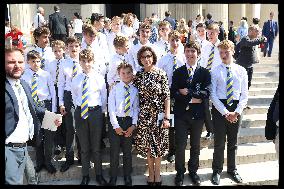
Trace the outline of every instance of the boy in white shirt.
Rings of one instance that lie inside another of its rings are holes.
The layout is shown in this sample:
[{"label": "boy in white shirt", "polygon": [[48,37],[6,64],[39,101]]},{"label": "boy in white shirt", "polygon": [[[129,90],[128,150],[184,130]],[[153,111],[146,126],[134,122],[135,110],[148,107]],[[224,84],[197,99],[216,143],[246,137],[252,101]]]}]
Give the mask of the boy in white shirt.
[{"label": "boy in white shirt", "polygon": [[[30,68],[26,69],[22,77],[30,86],[32,92],[32,96],[34,100],[37,105],[45,108],[49,111],[56,112],[56,100],[54,84],[49,73],[50,72],[45,71],[40,68],[41,62],[41,55],[36,51],[34,50],[27,53],[27,60]],[[37,165],[35,169],[38,173],[44,166],[48,172],[52,174],[56,172],[56,168],[52,165],[51,161],[52,157],[52,148],[53,148],[55,132],[47,129],[41,129],[43,136],[44,134],[44,139],[39,146],[36,146],[36,163]]]},{"label": "boy in white shirt", "polygon": [[126,186],[132,186],[131,172],[132,166],[132,158],[131,154],[132,144],[132,133],[136,126],[138,118],[139,107],[138,94],[138,90],[131,83],[133,76],[133,70],[131,65],[126,62],[122,62],[117,68],[121,81],[114,86],[110,93],[108,100],[108,108],[110,119],[113,129],[110,129],[110,178],[109,185],[115,186],[117,178],[119,162],[119,157],[120,147],[122,148],[123,154],[123,167],[124,181]]},{"label": "boy in white shirt", "polygon": [[[79,63],[80,41],[75,37],[69,37],[66,41],[67,48],[70,57],[66,58],[61,64],[59,70],[59,74],[57,86],[58,86],[58,93],[60,112],[63,116],[65,122],[66,132],[66,161],[61,167],[60,172],[64,172],[68,170],[70,166],[74,164],[74,148],[75,144],[74,139],[75,131],[73,121],[74,110],[74,106],[71,93],[71,85],[72,79],[76,77],[76,76],[83,71]],[[77,141],[78,153],[80,156],[80,149]]]},{"label": "boy in white shirt", "polygon": [[129,42],[127,37],[123,36],[117,36],[114,38],[113,45],[115,48],[116,52],[113,56],[110,63],[110,67],[109,71],[107,75],[107,80],[110,90],[113,86],[113,85],[120,81],[120,80],[119,76],[117,72],[117,68],[121,63],[122,61],[127,62],[127,56],[126,56],[129,49]]},{"label": "boy in white shirt", "polygon": [[117,35],[122,35],[121,30],[122,21],[120,17],[116,16],[114,16],[111,21],[111,30],[107,35],[107,40],[110,56],[111,58],[116,52],[115,48],[113,44],[114,39],[116,36]]},{"label": "boy in white shirt", "polygon": [[[54,60],[47,64],[46,65],[46,72],[47,70],[50,74],[53,81],[56,93],[56,101],[57,103],[56,112],[60,113],[58,103],[59,105],[58,98],[58,88],[57,86],[59,74],[59,70],[60,66],[65,59],[64,58],[65,48],[65,44],[63,41],[59,40],[54,40],[51,45],[55,58]],[[62,124],[62,126],[57,128],[56,132],[55,141],[55,148],[54,153],[55,155],[59,155],[63,146],[63,144],[66,143],[62,141],[65,141],[63,131],[64,126]]]},{"label": "boy in white shirt", "polygon": [[102,174],[101,140],[103,127],[103,112],[106,112],[107,92],[105,83],[103,77],[95,72],[93,67],[94,61],[94,55],[91,50],[85,49],[79,53],[80,64],[82,68],[83,72],[79,73],[72,81],[71,88],[73,101],[75,106],[76,106],[74,116],[76,124],[75,123],[76,130],[81,146],[82,170],[82,180],[81,185],[88,185],[90,180],[89,173],[90,162],[91,158],[94,158],[96,178],[96,181],[101,185],[105,185],[106,182]]},{"label": "boy in white shirt", "polygon": [[210,42],[206,40],[206,25],[203,23],[198,23],[196,27],[197,36],[196,40],[199,44],[202,50],[202,47],[207,45],[211,43]]}]

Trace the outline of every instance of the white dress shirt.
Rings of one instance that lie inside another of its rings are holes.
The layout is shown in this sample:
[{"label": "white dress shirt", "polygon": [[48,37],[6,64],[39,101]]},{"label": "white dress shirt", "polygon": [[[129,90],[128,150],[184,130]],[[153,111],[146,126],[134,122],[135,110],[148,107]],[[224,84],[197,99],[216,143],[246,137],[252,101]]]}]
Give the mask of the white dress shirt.
[{"label": "white dress shirt", "polygon": [[54,83],[49,72],[40,69],[36,72],[30,69],[27,69],[22,76],[22,80],[23,78],[29,85],[31,89],[32,87],[32,81],[34,73],[38,74],[37,81],[37,94],[39,101],[50,100],[52,100],[52,112],[56,112],[57,110],[56,105],[56,94],[55,90]]},{"label": "white dress shirt", "polygon": [[117,71],[117,68],[122,61],[125,60],[127,63],[128,61],[128,57],[126,53],[126,55],[122,55],[115,53],[117,54],[114,54],[110,62],[109,69],[109,71],[107,75],[107,81],[109,85],[110,85],[116,82],[116,81],[120,81],[120,79],[119,75]]},{"label": "white dress shirt", "polygon": [[[113,129],[119,128],[119,123],[118,125],[117,117],[125,117],[124,106],[125,108],[125,102],[124,104],[125,97],[124,95],[125,91],[124,87],[125,83],[121,81],[117,84],[114,87],[110,92],[108,99],[108,110],[110,117],[110,121],[113,127]],[[137,125],[138,115],[139,110],[138,91],[132,84],[129,84],[130,88],[130,111],[129,116],[132,117],[132,123],[133,125]]]},{"label": "white dress shirt", "polygon": [[82,72],[82,69],[79,63],[79,61],[78,59],[76,60],[69,57],[63,61],[62,62],[59,68],[59,73],[57,87],[58,85],[58,90],[59,106],[64,105],[63,96],[64,98],[64,90],[69,91],[71,91],[71,82],[73,78],[72,74],[73,72],[73,61],[77,62],[76,63],[77,69],[77,75]]},{"label": "white dress shirt", "polygon": [[82,29],[83,23],[81,19],[74,19],[73,23],[74,27],[74,33],[82,33]]},{"label": "white dress shirt", "polygon": [[158,54],[159,55],[156,55],[160,57],[157,59],[159,59],[165,55],[167,54],[170,49],[170,45],[169,45],[168,41],[166,41],[162,39],[158,40],[158,41],[153,44],[155,45],[153,45]]},{"label": "white dress shirt", "polygon": [[[201,50],[201,57],[200,66],[204,67],[205,68],[206,68],[208,63],[210,52],[211,54],[211,50],[213,46],[213,45],[210,41],[208,44],[204,45],[203,46]],[[221,60],[219,52],[218,47],[217,47],[220,42],[219,38],[216,43],[214,45],[214,57],[212,63],[211,71],[217,66],[221,64],[222,62],[222,60]]]},{"label": "white dress shirt", "polygon": [[160,59],[157,63],[157,67],[163,69],[167,74],[169,86],[171,86],[172,82],[172,78],[174,70],[173,71],[174,61],[174,56],[176,56],[176,62],[177,68],[178,68],[184,65],[184,54],[180,54],[174,55],[170,52],[167,53],[167,54]]},{"label": "white dress shirt", "polygon": [[[90,44],[91,49],[94,54],[94,62],[95,62],[93,66],[96,72],[100,73],[103,77],[107,73],[107,69],[106,62],[107,61],[104,56],[104,48],[101,48],[99,45],[98,41],[94,40],[96,41],[93,41],[91,45]],[[88,46],[85,41],[84,38],[81,45],[81,50],[83,50],[87,48]]]},{"label": "white dress shirt", "polygon": [[36,28],[41,27],[46,24],[46,22],[43,15],[39,13],[37,13],[34,17],[33,22],[34,26],[32,27]]},{"label": "white dress shirt", "polygon": [[130,47],[134,46],[133,45],[133,42],[135,38],[132,38],[132,37],[135,33],[135,29],[134,31],[133,27],[129,27],[129,26],[123,24],[121,28],[121,33],[128,37],[130,43]]},{"label": "white dress shirt", "polygon": [[[52,80],[55,85],[57,85],[56,80],[56,75],[57,65],[58,61],[59,61],[59,65],[58,70],[59,71],[60,66],[64,60],[64,58],[60,59],[61,60],[55,59],[48,63],[46,66],[45,70],[49,72],[51,76]],[[59,74],[58,72],[58,76],[59,78]]]},{"label": "white dress shirt", "polygon": [[[17,80],[7,77],[8,82],[10,83],[13,90],[17,99],[17,103],[19,108],[19,119],[16,128],[10,136],[6,138],[5,143],[6,144],[10,143],[8,142],[15,143],[23,143],[27,142],[29,138],[32,139],[34,134],[34,128],[33,119],[29,109],[27,96],[23,88],[20,83],[20,80]],[[21,97],[19,94],[18,90],[15,85],[17,83],[21,88]],[[26,108],[26,114],[25,112],[24,107]]]},{"label": "white dress shirt", "polygon": [[107,37],[107,41],[110,57],[112,57],[115,53],[116,55],[116,51],[115,48],[113,44],[114,38],[118,35],[123,35],[121,32],[115,33],[111,31],[112,32],[110,32],[106,35]]},{"label": "white dress shirt", "polygon": [[[228,65],[222,63],[215,68],[217,69],[212,70],[211,75],[211,93],[210,98],[212,102],[218,111],[223,115],[227,114],[229,112],[224,105],[219,99],[227,99],[226,93],[227,93],[226,83],[227,77],[227,70],[226,66]],[[233,81],[233,100],[239,100],[238,106],[237,107],[234,112],[241,114],[247,103],[248,99],[248,78],[246,70],[243,67],[232,62],[233,63],[230,63]]]},{"label": "white dress shirt", "polygon": [[137,54],[139,50],[140,50],[142,46],[147,46],[151,47],[155,52],[157,56],[157,53],[155,49],[153,44],[151,44],[148,40],[147,43],[143,45],[142,45],[139,40],[137,44],[132,46],[129,50],[128,54],[129,58],[128,56],[129,63],[132,65],[133,69],[133,72],[135,76],[136,72],[141,71],[142,67],[138,64]]},{"label": "white dress shirt", "polygon": [[200,46],[201,51],[204,45],[205,46],[212,44],[207,40],[205,39],[200,39],[198,36],[196,39],[196,43],[197,41]]},{"label": "white dress shirt", "polygon": [[93,71],[87,75],[86,74],[82,72],[77,75],[72,81],[71,85],[71,89],[73,102],[75,106],[81,106],[82,102],[82,95],[83,83],[86,76],[90,77],[89,78],[87,83],[88,89],[88,107],[99,106],[101,106],[103,112],[106,112],[107,94],[106,86],[104,78],[99,74],[98,74],[94,71]]}]

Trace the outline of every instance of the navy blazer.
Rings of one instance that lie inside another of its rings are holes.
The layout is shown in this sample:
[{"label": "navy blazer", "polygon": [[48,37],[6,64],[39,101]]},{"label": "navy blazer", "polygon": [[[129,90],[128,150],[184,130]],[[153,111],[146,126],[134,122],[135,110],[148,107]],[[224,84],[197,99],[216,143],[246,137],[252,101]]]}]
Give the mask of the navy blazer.
[{"label": "navy blazer", "polygon": [[[175,102],[174,107],[174,111],[175,117],[179,117],[183,115],[186,111],[186,107],[188,106],[190,101],[192,97],[200,99],[205,99],[209,98],[210,93],[209,88],[210,83],[211,85],[211,76],[208,70],[207,69],[202,67],[198,64],[195,70],[192,82],[190,84],[188,81],[188,72],[186,66],[187,65],[184,65],[177,69],[173,74],[173,76],[171,88],[171,95],[173,99],[174,97]],[[192,118],[197,120],[204,119],[205,115],[204,107],[204,103],[202,102],[203,103],[190,104],[190,110]],[[189,94],[185,96],[179,93],[179,89],[183,89],[181,88],[188,88],[189,90]]]},{"label": "navy blazer", "polygon": [[67,38],[69,36],[69,32],[68,23],[66,16],[64,15],[60,12],[56,12],[50,15],[49,16],[49,28],[52,35],[57,34],[66,34]]},{"label": "navy blazer", "polygon": [[277,36],[278,32],[278,26],[277,22],[272,20],[272,34],[270,31],[270,20],[269,20],[265,22],[263,26],[262,35],[266,37],[266,38],[270,37],[274,37],[273,38]]},{"label": "navy blazer", "polygon": [[[5,138],[9,137],[14,131],[17,126],[19,119],[19,108],[18,103],[19,103],[12,87],[8,80],[6,78],[5,85]],[[29,86],[24,80],[20,79],[21,84],[26,94],[31,115],[32,115],[34,126],[34,135],[36,138],[36,144],[39,145],[42,138],[42,133],[40,132],[41,124],[42,121],[45,113],[45,108],[42,108],[35,105],[33,99],[32,100],[31,90]]]}]

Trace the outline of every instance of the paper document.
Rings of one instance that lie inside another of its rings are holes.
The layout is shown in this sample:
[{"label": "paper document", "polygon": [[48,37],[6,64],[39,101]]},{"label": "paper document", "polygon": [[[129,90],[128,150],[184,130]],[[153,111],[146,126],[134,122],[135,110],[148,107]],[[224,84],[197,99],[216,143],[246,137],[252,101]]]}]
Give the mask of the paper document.
[{"label": "paper document", "polygon": [[46,109],[42,124],[42,128],[45,129],[51,130],[52,131],[56,131],[57,129],[57,127],[54,122],[57,119],[62,119],[62,115],[61,114],[57,114],[53,112],[47,111]]}]

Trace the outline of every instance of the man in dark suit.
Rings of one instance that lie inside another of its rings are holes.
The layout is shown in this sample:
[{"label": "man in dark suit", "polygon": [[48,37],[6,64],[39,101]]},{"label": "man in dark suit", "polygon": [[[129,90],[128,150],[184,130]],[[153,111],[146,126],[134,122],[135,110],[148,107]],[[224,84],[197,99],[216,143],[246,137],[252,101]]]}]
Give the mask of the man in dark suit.
[{"label": "man in dark suit", "polygon": [[189,176],[194,184],[199,185],[201,182],[197,172],[199,166],[200,140],[205,116],[204,103],[204,99],[209,98],[209,86],[211,82],[211,77],[209,72],[207,69],[200,66],[197,60],[201,52],[198,42],[191,41],[185,45],[184,50],[186,60],[186,64],[177,69],[173,74],[173,78],[171,88],[171,93],[175,101],[174,109],[175,121],[175,127],[176,155],[175,168],[177,172],[175,179],[175,185],[180,186],[183,184],[184,174],[186,170],[185,165],[185,152],[189,130],[190,135],[190,158],[188,162],[188,166]]},{"label": "man in dark suit", "polygon": [[[42,134],[40,131],[42,121],[46,110],[35,105],[29,85],[25,81],[21,79],[24,69],[24,52],[20,49],[5,49],[5,69],[6,73],[5,88],[5,155],[5,183],[14,185],[17,184],[23,184],[23,178],[24,170],[27,159],[27,141],[35,136],[37,145],[39,145],[42,139]],[[55,120],[55,125],[60,126],[62,120]]]},{"label": "man in dark suit", "polygon": [[176,29],[176,23],[175,18],[174,20],[171,16],[171,12],[170,11],[166,11],[165,14],[165,16],[164,21],[168,21],[171,25],[171,29],[174,30]]},{"label": "man in dark suit", "polygon": [[[270,19],[264,23],[262,32],[263,33],[261,34],[267,38],[267,42],[265,43],[264,54],[263,56],[265,57],[267,53],[268,57],[271,57],[272,50],[273,46],[274,40],[278,34],[278,25],[276,21],[273,21],[274,12],[270,12]],[[267,52],[268,50],[268,54]]]},{"label": "man in dark suit", "polygon": [[53,41],[54,40],[61,40],[65,42],[66,42],[66,39],[69,35],[68,22],[66,16],[61,13],[60,10],[59,6],[55,5],[54,8],[55,13],[49,15],[49,28],[51,32]]}]

